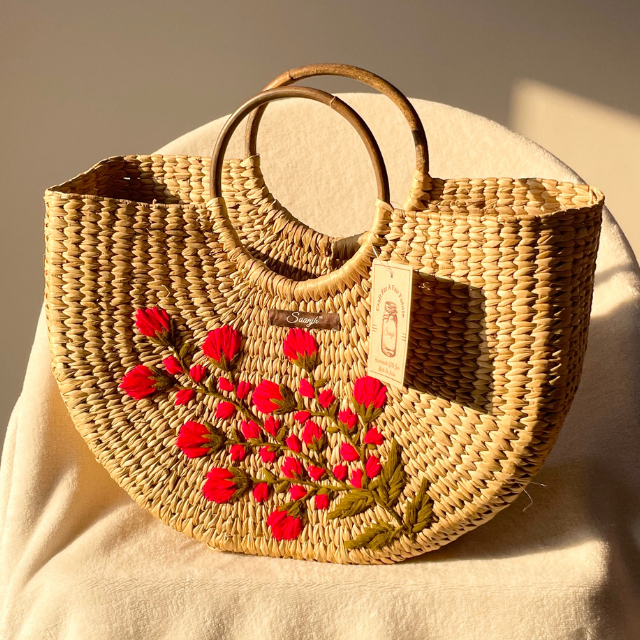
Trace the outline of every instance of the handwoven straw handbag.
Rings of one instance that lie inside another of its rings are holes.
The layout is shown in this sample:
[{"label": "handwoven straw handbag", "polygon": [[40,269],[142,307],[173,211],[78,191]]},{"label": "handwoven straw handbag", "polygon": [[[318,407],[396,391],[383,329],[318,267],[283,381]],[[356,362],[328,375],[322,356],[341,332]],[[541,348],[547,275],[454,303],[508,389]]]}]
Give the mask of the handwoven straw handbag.
[{"label": "handwoven straw handbag", "polygon": [[[392,210],[386,172],[374,138],[359,117],[341,101],[321,91],[291,87],[270,90],[250,100],[230,118],[220,135],[210,166],[203,158],[148,156],[113,157],[46,193],[46,304],[54,372],[77,428],[110,474],[139,504],[171,526],[216,548],[255,554],[352,563],[389,563],[435,549],[486,521],[515,498],[543,462],[554,441],[576,389],[585,348],[603,196],[592,187],[539,179],[432,180],[424,209]],[[302,96],[328,104],[355,125],[370,152],[379,186],[374,221],[356,253],[336,267],[314,264],[316,248],[297,254],[293,272],[290,254],[270,255],[273,265],[261,260],[242,242],[221,195],[224,152],[231,134],[248,112],[276,98]],[[371,263],[376,256],[413,267],[413,301],[404,387],[387,386],[366,374],[371,303]],[[274,312],[337,319],[332,325],[291,330],[272,322]]]}]

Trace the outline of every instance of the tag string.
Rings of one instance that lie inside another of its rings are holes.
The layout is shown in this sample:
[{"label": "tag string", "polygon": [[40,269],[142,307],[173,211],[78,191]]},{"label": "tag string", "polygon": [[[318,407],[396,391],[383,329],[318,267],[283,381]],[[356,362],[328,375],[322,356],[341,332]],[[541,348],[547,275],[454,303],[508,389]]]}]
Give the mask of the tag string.
[{"label": "tag string", "polygon": [[[388,269],[390,273],[390,277],[393,278],[393,269],[388,265],[388,261],[383,261],[381,260],[383,263]],[[378,259],[381,259],[380,255],[377,250],[375,246],[376,245],[372,245],[372,250],[373,248],[374,253]]]}]

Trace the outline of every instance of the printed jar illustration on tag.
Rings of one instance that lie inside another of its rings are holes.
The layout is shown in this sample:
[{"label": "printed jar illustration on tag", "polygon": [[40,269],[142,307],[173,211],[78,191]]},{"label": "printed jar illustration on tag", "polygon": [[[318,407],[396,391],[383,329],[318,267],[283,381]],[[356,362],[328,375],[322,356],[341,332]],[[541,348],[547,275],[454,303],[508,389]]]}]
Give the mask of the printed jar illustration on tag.
[{"label": "printed jar illustration on tag", "polygon": [[396,386],[403,386],[408,346],[408,337],[410,321],[412,292],[413,268],[407,264],[374,260],[372,266],[371,319],[371,329],[369,343],[368,374]]},{"label": "printed jar illustration on tag", "polygon": [[384,314],[382,322],[381,341],[381,350],[383,354],[389,357],[393,357],[396,355],[398,334],[398,323],[397,304],[388,300],[385,304]]}]

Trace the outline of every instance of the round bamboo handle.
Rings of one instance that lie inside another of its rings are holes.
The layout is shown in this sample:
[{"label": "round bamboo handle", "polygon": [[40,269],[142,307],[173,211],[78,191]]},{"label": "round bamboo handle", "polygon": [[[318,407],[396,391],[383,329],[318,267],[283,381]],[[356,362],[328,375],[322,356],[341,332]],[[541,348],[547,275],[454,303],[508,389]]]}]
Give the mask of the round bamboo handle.
[{"label": "round bamboo handle", "polygon": [[388,203],[390,198],[388,176],[379,147],[369,128],[359,115],[350,107],[338,98],[326,92],[316,89],[305,87],[281,87],[267,90],[253,97],[245,103],[231,115],[223,127],[218,137],[211,159],[210,191],[210,200],[222,196],[221,186],[224,155],[231,137],[243,118],[258,108],[270,102],[287,98],[307,98],[327,105],[344,117],[352,124],[364,142],[373,164],[377,186],[379,200]]},{"label": "round bamboo handle", "polygon": [[[302,79],[316,76],[329,75],[347,77],[363,83],[375,89],[392,100],[403,114],[410,126],[416,150],[416,170],[422,175],[429,175],[429,159],[427,139],[423,125],[415,109],[404,94],[396,87],[381,77],[367,70],[350,65],[329,63],[303,66],[289,70],[276,78],[264,88],[266,90],[289,85]],[[266,108],[266,104],[251,113],[248,119],[245,136],[246,156],[256,155],[257,145],[257,135],[260,122]]]}]

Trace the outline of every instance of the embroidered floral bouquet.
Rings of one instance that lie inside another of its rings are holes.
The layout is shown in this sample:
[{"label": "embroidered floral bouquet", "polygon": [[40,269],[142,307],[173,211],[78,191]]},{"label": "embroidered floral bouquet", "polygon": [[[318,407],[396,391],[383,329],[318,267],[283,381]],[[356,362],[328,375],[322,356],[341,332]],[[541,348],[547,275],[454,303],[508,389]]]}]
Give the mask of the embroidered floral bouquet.
[{"label": "embroidered floral bouquet", "polygon": [[[412,539],[432,522],[432,505],[427,482],[423,480],[417,493],[403,504],[399,502],[407,482],[400,446],[394,438],[388,443],[386,459],[382,460],[379,450],[386,437],[375,424],[382,413],[387,399],[387,388],[378,380],[367,375],[356,380],[348,404],[337,398],[327,382],[314,376],[319,360],[318,346],[310,330],[290,329],[283,342],[283,352],[290,362],[304,372],[297,390],[263,379],[255,388],[247,381],[238,379],[235,370],[241,351],[242,335],[228,324],[209,332],[200,349],[210,366],[192,363],[201,355],[197,346],[176,331],[175,324],[164,309],[155,307],[137,310],[135,321],[139,332],[167,352],[162,369],[139,365],[127,372],[119,385],[123,392],[138,400],[155,393],[175,393],[175,405],[190,405],[207,395],[217,400],[215,411],[216,424],[187,420],[180,429],[175,443],[188,458],[210,456],[213,464],[201,489],[207,500],[220,504],[238,500],[271,501],[274,507],[266,521],[272,536],[278,540],[293,540],[302,533],[308,509],[328,510],[328,519],[352,517],[376,508],[386,516],[345,542],[345,548],[378,550],[389,546],[404,535]],[[252,455],[260,456],[261,470],[257,476],[251,474],[243,463]],[[340,463],[330,464],[332,444],[338,447]]]}]

